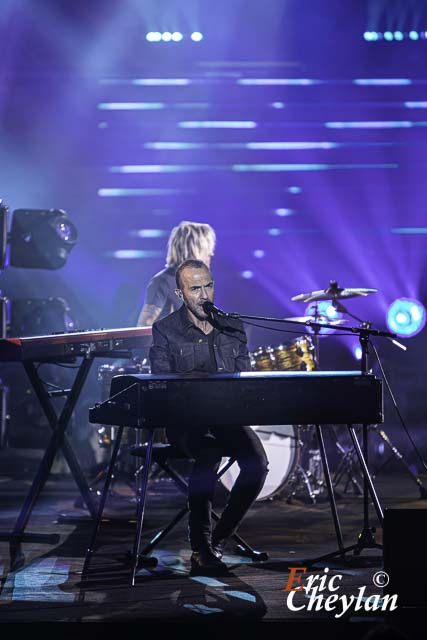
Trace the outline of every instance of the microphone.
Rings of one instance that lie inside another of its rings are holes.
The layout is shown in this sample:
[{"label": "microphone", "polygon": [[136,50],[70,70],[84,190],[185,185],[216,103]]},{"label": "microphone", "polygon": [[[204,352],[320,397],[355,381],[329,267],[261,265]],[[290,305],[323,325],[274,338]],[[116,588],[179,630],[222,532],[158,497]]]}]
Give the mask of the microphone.
[{"label": "microphone", "polygon": [[211,302],[209,301],[205,301],[202,305],[203,310],[209,315],[213,314],[214,315],[218,315],[219,317],[228,318],[238,318],[239,316],[238,314],[234,313],[228,313],[223,311],[217,307]]}]

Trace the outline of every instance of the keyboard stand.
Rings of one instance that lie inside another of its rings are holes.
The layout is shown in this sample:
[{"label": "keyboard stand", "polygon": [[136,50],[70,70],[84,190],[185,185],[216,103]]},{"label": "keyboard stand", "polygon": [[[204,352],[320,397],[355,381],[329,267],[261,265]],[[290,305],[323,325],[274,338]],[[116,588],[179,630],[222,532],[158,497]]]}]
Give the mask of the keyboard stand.
[{"label": "keyboard stand", "polygon": [[50,394],[46,390],[35,365],[35,361],[23,361],[23,365],[37,397],[52,430],[52,434],[37,471],[14,526],[12,532],[0,532],[0,540],[10,541],[11,570],[14,571],[22,565],[22,557],[20,546],[22,542],[38,542],[53,544],[59,542],[60,537],[57,533],[48,535],[25,533],[26,527],[36,502],[49,476],[54,459],[59,449],[62,451],[92,519],[96,518],[96,506],[80,465],[66,435],[66,430],[93,362],[93,355],[85,355],[82,360],[71,388],[65,392],[67,399],[59,415],[55,411],[50,398]]}]

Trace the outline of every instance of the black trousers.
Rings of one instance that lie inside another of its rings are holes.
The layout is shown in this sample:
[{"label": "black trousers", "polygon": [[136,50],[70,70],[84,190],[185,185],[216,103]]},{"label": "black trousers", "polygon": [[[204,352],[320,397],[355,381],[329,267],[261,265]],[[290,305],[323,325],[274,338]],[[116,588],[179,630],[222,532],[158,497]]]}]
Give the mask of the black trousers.
[{"label": "black trousers", "polygon": [[[169,442],[180,449],[188,456],[195,459],[190,475],[188,500],[189,508],[189,539],[192,550],[197,551],[209,544],[216,544],[228,538],[235,531],[262,488],[268,471],[268,461],[260,439],[250,426],[232,427],[220,426],[207,429],[175,429],[167,432]],[[228,500],[220,519],[212,533],[211,511],[217,482],[216,477],[222,457],[234,457],[240,468],[240,472],[233,486]]]}]

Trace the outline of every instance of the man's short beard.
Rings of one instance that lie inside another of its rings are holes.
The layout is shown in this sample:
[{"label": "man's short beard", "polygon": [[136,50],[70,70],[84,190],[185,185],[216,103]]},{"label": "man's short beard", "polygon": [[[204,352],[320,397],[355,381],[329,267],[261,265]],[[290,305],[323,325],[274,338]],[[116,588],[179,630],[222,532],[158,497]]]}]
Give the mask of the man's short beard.
[{"label": "man's short beard", "polygon": [[187,303],[187,308],[197,319],[201,321],[205,321],[208,320],[209,316],[205,313],[203,309],[197,305],[195,309],[191,308]]}]

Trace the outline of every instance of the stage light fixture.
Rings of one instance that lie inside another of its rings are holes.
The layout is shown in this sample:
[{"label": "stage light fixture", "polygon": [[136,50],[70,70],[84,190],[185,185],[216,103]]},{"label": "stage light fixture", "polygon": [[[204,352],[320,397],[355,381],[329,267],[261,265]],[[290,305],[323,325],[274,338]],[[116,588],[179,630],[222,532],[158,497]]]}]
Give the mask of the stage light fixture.
[{"label": "stage light fixture", "polygon": [[362,348],[359,343],[355,343],[352,348],[353,355],[356,360],[360,361],[362,358]]},{"label": "stage light fixture", "polygon": [[181,41],[183,38],[183,34],[179,32],[173,32],[171,37],[172,41],[177,42]]},{"label": "stage light fixture", "polygon": [[68,218],[65,211],[58,209],[43,210],[35,209],[20,209],[13,212],[10,236],[10,266],[25,268],[56,269],[63,267],[67,260],[68,254],[77,242],[77,230]]},{"label": "stage light fixture", "polygon": [[191,40],[195,42],[200,42],[203,38],[203,34],[199,32],[193,32],[190,37],[191,37]]},{"label": "stage light fixture", "polygon": [[12,300],[11,304],[10,319],[10,328],[8,335],[12,337],[25,336],[35,336],[55,333],[69,332],[75,330],[75,322],[71,314],[70,308],[66,300],[62,298],[51,297],[47,298],[20,298]]},{"label": "stage light fixture", "polygon": [[399,298],[392,303],[389,308],[387,314],[387,324],[389,329],[401,337],[412,337],[419,333],[424,327],[426,323],[426,310],[423,304],[416,299],[406,298]]},{"label": "stage light fixture", "polygon": [[388,30],[382,32],[370,31],[366,31],[363,33],[363,37],[366,42],[386,41],[387,42],[401,41],[406,40],[417,41],[421,39],[427,39],[426,31],[422,31],[412,30],[403,32],[399,30],[392,31]]},{"label": "stage light fixture", "polygon": [[163,32],[161,36],[162,41],[166,42],[170,42],[172,39],[172,33],[167,31],[168,32]]},{"label": "stage light fixture", "polygon": [[148,32],[146,35],[146,40],[150,42],[157,42],[161,41],[162,34],[159,32]]}]

